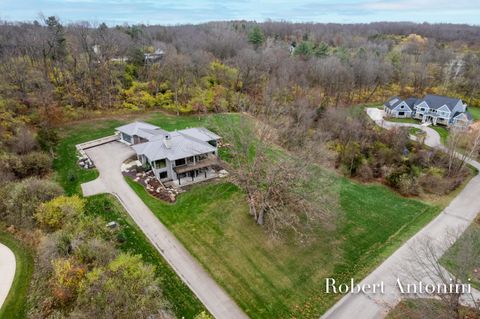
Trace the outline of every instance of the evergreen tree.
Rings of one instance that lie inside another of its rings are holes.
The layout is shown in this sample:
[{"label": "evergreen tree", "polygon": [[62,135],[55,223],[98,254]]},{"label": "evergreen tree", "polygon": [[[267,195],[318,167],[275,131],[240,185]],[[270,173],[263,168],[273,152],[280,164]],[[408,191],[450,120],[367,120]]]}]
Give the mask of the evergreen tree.
[{"label": "evergreen tree", "polygon": [[264,36],[263,31],[257,26],[255,26],[251,31],[248,36],[249,42],[251,43],[257,48],[262,45],[265,39]]}]

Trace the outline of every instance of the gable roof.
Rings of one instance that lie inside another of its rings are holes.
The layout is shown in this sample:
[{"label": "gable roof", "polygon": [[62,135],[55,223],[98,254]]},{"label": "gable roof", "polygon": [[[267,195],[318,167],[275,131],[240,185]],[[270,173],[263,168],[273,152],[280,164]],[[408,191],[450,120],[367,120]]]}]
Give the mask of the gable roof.
[{"label": "gable roof", "polygon": [[390,109],[394,109],[397,105],[401,103],[403,101],[397,96],[393,96],[395,97],[391,97],[384,105]]},{"label": "gable roof", "polygon": [[395,97],[390,98],[385,104],[388,108],[392,110],[396,108],[397,106],[403,102],[411,109],[413,110],[413,107],[417,101],[417,98],[413,97],[411,97],[405,100],[403,100],[397,96],[393,96]]},{"label": "gable roof", "polygon": [[473,118],[470,112],[456,112],[453,117],[454,118],[459,117],[457,116],[465,115],[466,117],[469,121],[473,120]]},{"label": "gable roof", "polygon": [[206,153],[213,152],[217,149],[206,142],[193,138],[178,131],[169,133],[170,139],[168,148],[163,138],[158,140],[158,138],[148,142],[134,145],[131,147],[140,155],[145,155],[150,161],[154,161],[162,159],[168,159],[171,161],[196,155],[204,154]]},{"label": "gable roof", "polygon": [[448,107],[450,111],[452,111],[457,103],[462,100],[457,98],[453,98],[445,96],[435,95],[426,95],[424,99],[419,100],[418,104],[424,101],[428,104],[429,108],[433,109],[437,109],[445,105]]}]

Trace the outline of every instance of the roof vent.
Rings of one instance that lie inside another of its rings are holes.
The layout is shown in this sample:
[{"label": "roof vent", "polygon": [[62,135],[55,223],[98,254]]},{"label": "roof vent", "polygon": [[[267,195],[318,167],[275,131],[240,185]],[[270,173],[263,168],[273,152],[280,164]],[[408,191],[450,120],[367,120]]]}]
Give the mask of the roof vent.
[{"label": "roof vent", "polygon": [[164,137],[163,142],[166,148],[169,149],[171,148],[171,138],[170,134],[166,134]]}]

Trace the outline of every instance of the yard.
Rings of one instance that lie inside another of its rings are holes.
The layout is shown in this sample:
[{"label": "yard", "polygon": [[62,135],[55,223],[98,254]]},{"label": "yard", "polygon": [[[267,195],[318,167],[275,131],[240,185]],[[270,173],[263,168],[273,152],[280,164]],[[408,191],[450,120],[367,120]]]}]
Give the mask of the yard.
[{"label": "yard", "polygon": [[[341,222],[333,234],[327,235],[319,229],[317,238],[309,245],[274,242],[250,219],[243,192],[230,182],[221,182],[196,185],[179,197],[177,203],[173,205],[162,202],[152,197],[138,184],[128,181],[132,187],[152,210],[252,318],[281,318],[285,317],[316,318],[333,304],[340,297],[323,294],[323,277],[332,276],[340,280],[352,277],[359,279],[363,277],[403,242],[434,217],[440,211],[439,207],[415,200],[403,198],[381,185],[364,185],[336,176],[336,187],[338,185]],[[107,195],[88,198],[88,213],[104,215],[111,219],[120,220],[125,231],[123,249],[142,254],[146,260],[155,264],[165,274],[162,280],[167,297],[175,305],[177,300],[185,301],[178,306],[187,310],[177,309],[176,315],[185,313],[187,318],[202,308],[196,299],[172,272],[114,200]],[[70,195],[79,192],[79,184],[97,177],[95,170],[86,171],[76,166],[75,144],[113,133],[113,128],[131,120],[127,118],[122,120],[100,120],[76,124],[64,129],[63,138],[57,150],[58,157],[55,162],[58,179]],[[202,125],[210,117],[175,117],[156,112],[147,116],[149,122],[167,129],[171,129]],[[217,120],[224,116],[239,116],[235,115],[210,115]]]},{"label": "yard", "polygon": [[[441,261],[448,270],[460,277],[464,277],[459,272],[457,266],[458,264],[457,259],[462,257],[461,253],[468,250],[469,256],[476,256],[480,255],[480,216],[479,214],[475,220],[458,239],[446,252],[442,258]],[[467,266],[464,270],[466,275],[470,278],[472,286],[477,289],[480,289],[480,260],[471,260],[474,258],[468,258],[473,262],[468,264],[462,263],[462,267]]]}]

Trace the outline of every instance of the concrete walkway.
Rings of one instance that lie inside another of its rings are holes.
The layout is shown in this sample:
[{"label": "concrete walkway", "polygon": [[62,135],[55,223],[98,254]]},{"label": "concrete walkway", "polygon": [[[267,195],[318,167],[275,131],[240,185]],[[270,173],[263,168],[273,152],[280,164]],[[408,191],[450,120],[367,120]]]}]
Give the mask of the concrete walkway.
[{"label": "concrete walkway", "polygon": [[[385,282],[385,294],[347,294],[320,318],[337,319],[358,318],[365,319],[384,318],[390,309],[394,307],[402,298],[396,282],[397,278],[402,278],[402,283],[408,283],[408,279],[413,280],[410,275],[412,268],[411,260],[415,258],[413,251],[418,243],[428,241],[441,244],[447,233],[452,231],[463,232],[470,224],[480,211],[480,175],[476,175],[449,205],[445,210],[440,213],[437,217],[405,243],[386,260],[366,277],[360,284],[373,284]],[[398,126],[409,126],[419,128],[427,132],[426,145],[442,148],[439,135],[436,131],[430,128],[415,124],[399,123],[383,121],[383,110],[369,108],[366,113],[379,125],[386,128]],[[480,170],[480,164],[474,160],[468,163]],[[440,245],[441,249],[438,253],[442,254],[449,248],[444,245]],[[474,290],[474,296],[478,297],[478,292]]]},{"label": "concrete walkway", "polygon": [[85,196],[90,196],[95,194],[107,192],[116,196],[133,219],[160,253],[180,277],[190,288],[213,316],[219,319],[239,319],[248,318],[246,314],[241,310],[225,291],[221,288],[189,253],[170,231],[165,227],[130,187],[123,178],[120,169],[122,163],[134,154],[131,148],[117,141],[84,150],[96,166],[101,176],[94,181],[82,184],[82,190]]},{"label": "concrete walkway", "polygon": [[7,297],[12,284],[14,279],[16,268],[16,262],[14,253],[6,246],[0,243],[0,308],[2,307],[4,302]]}]

